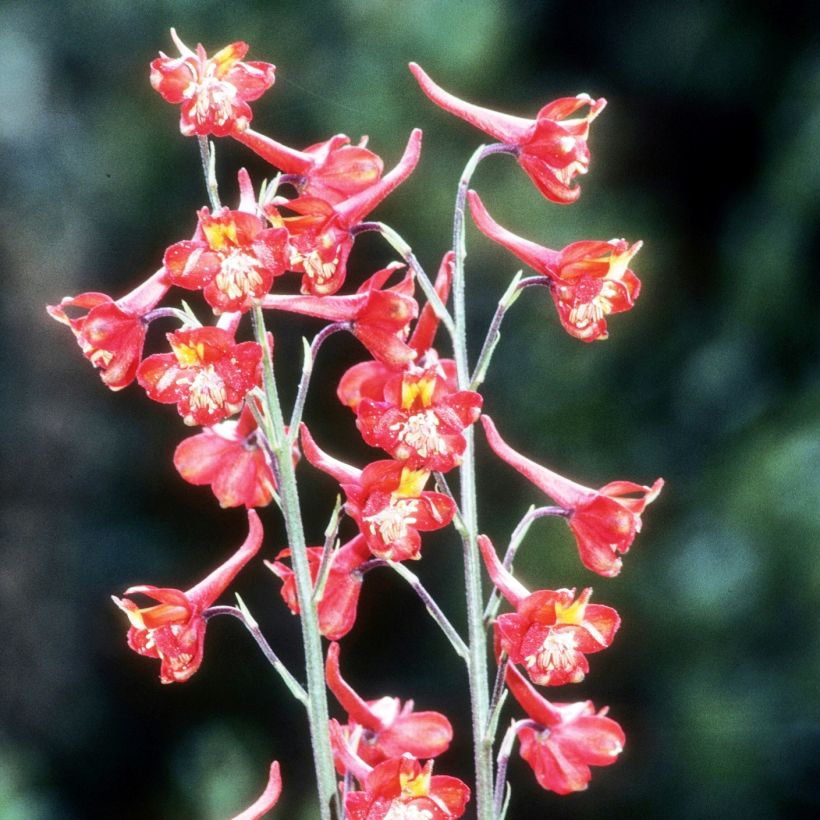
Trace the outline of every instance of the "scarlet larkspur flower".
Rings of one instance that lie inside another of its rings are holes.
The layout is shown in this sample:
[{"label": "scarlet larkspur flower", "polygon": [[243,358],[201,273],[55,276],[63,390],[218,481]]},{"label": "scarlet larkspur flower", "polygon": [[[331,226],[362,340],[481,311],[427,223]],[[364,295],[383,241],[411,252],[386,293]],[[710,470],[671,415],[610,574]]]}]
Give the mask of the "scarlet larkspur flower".
[{"label": "scarlet larkspur flower", "polygon": [[239,132],[234,132],[232,136],[270,163],[291,177],[300,195],[315,196],[331,204],[336,204],[366,189],[379,181],[383,170],[383,162],[379,156],[366,148],[368,137],[362,137],[358,145],[351,145],[349,137],[340,133],[327,140],[299,151],[248,128]]},{"label": "scarlet larkspur flower", "polygon": [[640,281],[628,266],[632,258],[642,246],[642,242],[637,242],[630,246],[623,238],[604,241],[582,241],[571,244],[560,251],[554,251],[517,236],[501,226],[490,217],[479,197],[473,190],[468,195],[471,212],[478,228],[487,236],[510,250],[520,259],[545,277],[562,324],[569,334],[586,342],[607,339],[606,315],[627,311],[633,306],[640,292]]},{"label": "scarlet larkspur flower", "polygon": [[590,701],[573,703],[551,703],[538,694],[514,666],[509,665],[506,674],[506,682],[511,692],[535,725],[528,725],[529,721],[522,722],[517,729],[521,756],[532,767],[541,788],[563,795],[586,789],[591,778],[590,766],[607,766],[615,762],[625,743],[625,735],[617,722],[606,716],[606,707],[597,712]]},{"label": "scarlet larkspur flower", "polygon": [[[321,599],[316,602],[320,633],[331,640],[339,640],[351,630],[355,622],[358,601],[364,577],[359,569],[371,556],[363,535],[358,535],[334,551]],[[276,556],[277,561],[264,563],[282,582],[281,596],[291,611],[296,615],[301,611],[297,595],[295,576],[293,570],[279,559],[291,557],[291,549],[284,549]],[[317,579],[324,551],[322,547],[308,547],[307,552],[311,578],[314,583]]]},{"label": "scarlet larkspur flower", "polygon": [[[383,400],[385,383],[395,376],[397,369],[406,369],[412,366],[427,367],[434,363],[453,391],[458,390],[455,362],[451,360],[440,360],[432,346],[439,322],[431,305],[426,302],[407,343],[410,349],[415,352],[412,363],[406,363],[400,368],[383,360],[361,362],[354,365],[342,375],[337,390],[337,396],[341,402],[355,411],[363,397],[379,401]],[[444,256],[435,280],[434,287],[443,304],[447,301],[452,280],[454,253],[450,250]]]},{"label": "scarlet larkspur flower", "polygon": [[566,510],[568,523],[576,539],[582,563],[590,570],[606,577],[614,577],[620,572],[622,564],[621,554],[626,553],[641,528],[641,513],[659,495],[664,483],[662,478],[657,479],[651,487],[624,481],[612,482],[597,490],[578,484],[534,462],[512,449],[500,436],[491,418],[483,414],[481,419],[489,445],[496,454],[527,478]]},{"label": "scarlet larkspur flower", "polygon": [[265,789],[258,799],[250,806],[239,814],[235,816],[232,820],[259,820],[276,805],[281,794],[282,788],[282,784],[279,763],[275,760],[270,766],[268,782]]},{"label": "scarlet larkspur flower", "polygon": [[[206,300],[216,313],[248,310],[270,290],[274,278],[288,271],[290,252],[287,230],[280,228],[271,228],[259,217],[243,210],[221,209],[212,214],[206,206],[198,212],[198,227],[193,239],[179,242],[169,247],[164,255],[164,264],[174,285],[193,290],[202,290]],[[240,186],[249,185],[248,174],[240,172]]]},{"label": "scarlet larkspur flower", "polygon": [[185,136],[212,134],[221,137],[246,129],[253,116],[248,102],[258,99],[275,81],[275,66],[269,63],[256,61],[242,62],[250,47],[240,40],[225,47],[209,58],[200,43],[194,52],[183,43],[172,27],[171,36],[180,53],[180,57],[172,58],[161,52],[159,57],[151,62],[150,82],[153,88],[170,104],[181,104],[180,131]]},{"label": "scarlet larkspur flower", "polygon": [[409,754],[383,762],[371,769],[361,781],[364,790],[348,792],[345,799],[345,809],[350,820],[398,820],[403,817],[409,820],[446,820],[462,817],[470,797],[470,788],[458,778],[442,775],[432,775],[432,760],[423,765]]},{"label": "scarlet larkspur flower", "polygon": [[[453,735],[452,726],[445,716],[435,711],[413,712],[413,701],[407,701],[403,706],[398,698],[385,697],[372,701],[364,701],[342,678],[339,667],[339,644],[334,642],[328,648],[325,672],[328,687],[345,710],[351,723],[347,728],[349,734],[353,734],[357,725],[363,728],[361,733],[356,732],[358,743],[353,751],[368,765],[375,766],[384,761],[408,753],[418,758],[433,758],[448,750]],[[337,764],[343,774],[344,770],[340,756],[341,750],[337,748]]]},{"label": "scarlet larkspur flower", "polygon": [[[268,455],[257,439],[257,426],[250,407],[246,404],[237,420],[223,421],[183,440],[177,447],[174,454],[174,465],[184,479],[195,486],[210,485],[222,508],[236,507],[243,505],[248,508],[266,506],[272,500],[276,485]],[[294,447],[294,463],[298,458],[298,448]]]},{"label": "scarlet larkspur flower", "polygon": [[[344,200],[332,203],[316,196],[304,195],[289,200],[278,196],[264,209],[273,227],[284,227],[288,229],[291,245],[290,270],[302,273],[302,293],[318,295],[329,295],[336,292],[342,285],[346,276],[346,263],[354,241],[352,229],[413,172],[419,158],[422,132],[416,128],[411,134],[401,160],[393,170],[373,184]],[[297,216],[284,216],[280,210],[285,207]]]},{"label": "scarlet larkspur flower", "polygon": [[206,621],[203,614],[225,590],[239,572],[258,551],[262,543],[263,530],[257,514],[252,510],[248,510],[249,534],[235,554],[203,580],[187,591],[144,585],[129,587],[123,595],[144,595],[157,601],[156,605],[140,608],[129,598],[112,597],[116,605],[126,613],[131,624],[127,638],[129,647],[139,654],[161,660],[160,679],[162,683],[185,682],[199,669],[203,658]]},{"label": "scarlet larkspur flower", "polygon": [[448,381],[438,367],[432,366],[418,373],[406,372],[389,379],[385,385],[383,402],[364,397],[357,405],[357,426],[368,444],[382,448],[395,459],[405,462],[409,468],[446,472],[459,464],[466,444],[463,434],[464,429],[475,422],[481,413],[482,397],[474,391],[453,391]]},{"label": "scarlet larkspur flower", "polygon": [[260,345],[255,342],[235,343],[231,333],[217,327],[183,328],[166,335],[174,352],[149,356],[142,363],[137,372],[137,380],[152,400],[162,403],[176,403],[185,424],[209,426],[239,411],[245,396],[259,381],[262,352]]},{"label": "scarlet larkspur flower", "polygon": [[580,682],[589,670],[585,655],[599,651],[609,646],[620,624],[620,618],[615,610],[607,606],[590,604],[591,588],[585,588],[576,600],[574,589],[542,590],[531,593],[502,565],[490,540],[486,535],[479,535],[478,544],[491,580],[517,611],[498,616],[494,622],[497,642],[513,663],[523,664],[533,682],[540,685],[557,685]]},{"label": "scarlet larkspur flower", "polygon": [[412,272],[408,271],[402,281],[390,288],[382,287],[393,273],[405,266],[399,263],[392,264],[370,276],[354,294],[342,296],[325,296],[270,294],[263,299],[262,306],[267,309],[278,309],[313,316],[336,322],[349,322],[354,336],[359,339],[375,359],[392,367],[402,367],[414,359],[417,352],[405,342],[411,321],[418,315],[418,305],[413,296],[414,284]]},{"label": "scarlet larkspur flower", "polygon": [[421,538],[418,532],[436,530],[449,525],[455,512],[454,502],[449,496],[423,489],[430,475],[429,471],[410,469],[400,462],[389,460],[373,462],[362,470],[343,463],[323,452],[316,444],[306,427],[302,424],[302,451],[309,462],[338,480],[347,498],[345,510],[357,524],[371,552],[377,557],[397,561],[420,559]]},{"label": "scarlet larkspur flower", "polygon": [[[162,268],[129,294],[116,301],[105,294],[94,292],[83,293],[75,297],[65,297],[60,304],[46,307],[49,314],[72,330],[84,355],[100,372],[103,381],[113,392],[122,389],[134,380],[143,350],[147,327],[143,318],[163,297],[171,285],[166,269]],[[72,319],[66,312],[67,307],[88,310],[84,316]]]},{"label": "scarlet larkspur flower", "polygon": [[[590,124],[605,107],[606,101],[601,98],[596,100],[585,94],[558,99],[544,106],[532,120],[490,110],[459,99],[438,86],[416,63],[410,63],[410,69],[425,94],[439,107],[459,117],[503,143],[514,147],[518,162],[542,194],[553,202],[567,205],[580,197],[580,188],[572,184],[576,176],[586,174],[589,166],[590,154],[587,142]],[[589,107],[584,117],[571,118],[580,108]]]}]

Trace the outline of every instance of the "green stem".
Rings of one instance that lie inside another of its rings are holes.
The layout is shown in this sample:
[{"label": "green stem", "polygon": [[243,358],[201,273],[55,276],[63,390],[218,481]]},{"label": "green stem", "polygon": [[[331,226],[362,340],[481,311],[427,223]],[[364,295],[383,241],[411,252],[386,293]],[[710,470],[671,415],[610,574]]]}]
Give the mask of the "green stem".
[{"label": "green stem", "polygon": [[261,307],[257,306],[253,311],[253,321],[255,336],[263,351],[263,381],[266,404],[266,433],[274,455],[282,508],[295,578],[300,610],[307,682],[307,709],[322,820],[331,820],[331,803],[337,800],[336,777],[328,731],[328,710],[324,674],[324,661],[316,605],[312,599],[313,591],[290,441],[285,431],[285,423],[274,375],[273,364]]},{"label": "green stem", "polygon": [[[494,817],[492,740],[487,738],[489,710],[489,689],[486,636],[483,619],[483,601],[481,564],[477,541],[478,528],[473,428],[469,427],[464,433],[466,444],[460,469],[461,511],[465,531],[463,537],[469,649],[470,653],[469,674],[476,783],[476,820],[490,820]],[[453,339],[459,389],[468,390],[471,382],[467,346],[466,295],[464,264],[466,253],[464,220],[467,189],[477,165],[485,157],[508,147],[504,146],[480,146],[470,159],[459,182],[454,217],[453,245],[455,253],[453,276],[453,300],[455,333]]]}]

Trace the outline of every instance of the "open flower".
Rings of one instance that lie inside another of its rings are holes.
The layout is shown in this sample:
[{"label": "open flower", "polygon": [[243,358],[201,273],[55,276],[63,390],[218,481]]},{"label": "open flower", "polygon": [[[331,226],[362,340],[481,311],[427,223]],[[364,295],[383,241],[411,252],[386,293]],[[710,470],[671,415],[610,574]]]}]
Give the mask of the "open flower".
[{"label": "open flower", "polygon": [[432,775],[432,760],[423,765],[409,754],[385,761],[372,768],[363,764],[355,775],[362,785],[362,791],[348,791],[345,800],[345,807],[349,820],[398,820],[403,817],[409,820],[448,820],[462,816],[470,797],[470,788],[459,779],[449,776]]},{"label": "open flower", "polygon": [[[328,295],[336,292],[342,285],[346,276],[346,263],[354,242],[352,229],[413,172],[419,158],[422,132],[416,128],[411,134],[403,155],[397,166],[380,180],[346,199],[333,203],[316,196],[302,195],[294,199],[278,197],[264,209],[273,227],[284,227],[288,229],[291,246],[290,270],[302,273],[302,292],[318,295]],[[282,213],[284,207],[296,216],[288,216]]]},{"label": "open flower", "polygon": [[[437,712],[413,712],[413,701],[407,701],[403,706],[398,698],[385,697],[372,701],[365,701],[342,679],[339,667],[339,644],[334,642],[328,648],[326,664],[326,677],[328,687],[345,710],[351,723],[347,728],[349,734],[358,736],[358,744],[354,750],[359,757],[372,767],[384,761],[408,753],[418,758],[433,758],[446,751],[452,739],[453,733],[451,724],[445,716]],[[356,727],[361,727],[362,732],[355,732]]]},{"label": "open flower", "polygon": [[151,63],[150,81],[153,88],[170,104],[181,104],[180,131],[186,136],[211,134],[221,137],[246,128],[253,117],[248,102],[257,99],[275,82],[275,66],[265,62],[241,62],[250,47],[240,40],[225,47],[209,58],[200,43],[194,52],[183,43],[172,27],[171,36],[180,53],[178,58],[169,57],[163,53]]},{"label": "open flower", "polygon": [[185,682],[199,669],[203,657],[206,622],[203,614],[225,590],[239,572],[258,551],[262,543],[263,529],[256,512],[248,510],[249,535],[235,554],[203,580],[187,591],[145,585],[129,587],[125,592],[126,596],[142,594],[159,602],[149,607],[140,608],[129,598],[112,598],[117,606],[126,613],[131,624],[127,638],[129,647],[139,654],[161,660],[160,679],[162,683]]},{"label": "open flower", "polygon": [[479,535],[478,544],[491,580],[517,611],[498,616],[494,622],[497,645],[506,652],[513,663],[523,663],[532,681],[540,685],[557,685],[580,682],[589,670],[585,655],[599,651],[609,646],[620,624],[620,618],[615,610],[607,606],[590,604],[591,588],[585,588],[576,600],[574,589],[542,590],[531,593],[502,565],[490,540],[486,535]]},{"label": "open flower", "polygon": [[606,716],[606,707],[597,712],[590,701],[573,703],[552,703],[539,695],[513,665],[509,665],[506,674],[506,682],[513,696],[529,716],[530,721],[522,721],[517,728],[521,756],[532,768],[541,787],[562,795],[586,789],[591,778],[590,766],[607,766],[615,762],[625,743],[625,736],[619,724]]},{"label": "open flower", "polygon": [[641,514],[660,492],[663,486],[663,479],[657,479],[651,487],[624,481],[611,482],[597,491],[578,484],[530,460],[511,448],[500,436],[491,418],[485,415],[481,419],[489,445],[498,456],[516,469],[566,510],[568,523],[576,539],[582,563],[589,569],[603,576],[614,577],[620,572],[622,564],[621,554],[626,553],[641,528]]},{"label": "open flower", "polygon": [[[359,568],[372,557],[362,534],[358,535],[333,552],[322,596],[316,603],[320,633],[332,641],[339,640],[351,630],[355,622],[358,601],[363,581],[363,574]],[[279,559],[290,558],[291,549],[284,549],[277,554],[275,562],[265,562],[266,566],[282,581],[281,596],[293,614],[300,614],[294,571]],[[307,547],[307,554],[312,582],[316,583],[324,551],[323,547]]]},{"label": "open flower", "polygon": [[202,290],[204,297],[215,313],[245,311],[270,290],[274,277],[283,274],[288,268],[289,256],[288,235],[286,230],[266,227],[266,223],[254,214],[222,208],[212,215],[207,207],[198,212],[198,229],[193,239],[179,242],[169,247],[164,255],[164,264],[174,285],[193,290]]},{"label": "open flower", "polygon": [[336,322],[349,322],[352,334],[358,338],[376,360],[392,368],[404,366],[415,358],[417,352],[406,343],[410,323],[418,314],[418,304],[413,296],[414,285],[412,272],[408,271],[399,283],[389,288],[382,287],[394,272],[404,267],[401,263],[392,263],[367,279],[354,294],[342,296],[333,295],[329,296],[270,294],[262,302],[263,308],[283,310],[317,317]]},{"label": "open flower", "polygon": [[571,335],[586,342],[607,339],[606,315],[627,311],[633,306],[640,292],[640,281],[628,266],[632,258],[642,246],[641,241],[630,246],[623,238],[604,241],[582,241],[571,244],[560,251],[554,251],[517,236],[501,226],[490,217],[479,197],[473,190],[468,195],[471,212],[478,228],[486,235],[511,251],[521,260],[544,276],[564,328]]},{"label": "open flower", "polygon": [[449,496],[423,489],[430,475],[429,471],[410,469],[400,462],[389,460],[373,462],[361,470],[346,464],[324,453],[316,444],[306,427],[302,425],[302,450],[308,461],[337,480],[348,498],[344,509],[357,524],[371,552],[377,557],[397,561],[420,559],[421,539],[419,532],[436,530],[448,526],[455,513],[455,504]]},{"label": "open flower", "polygon": [[[143,318],[163,297],[171,285],[166,269],[162,268],[128,295],[116,301],[103,293],[89,292],[73,297],[65,297],[59,304],[46,307],[50,315],[71,329],[85,357],[99,370],[103,381],[113,392],[122,389],[134,380],[142,355],[147,327]],[[66,312],[67,308],[78,308],[88,311],[83,317],[71,318]]]},{"label": "open flower", "polygon": [[176,403],[185,424],[209,426],[239,411],[246,394],[259,383],[259,371],[262,353],[260,345],[255,342],[234,343],[233,335],[218,327],[184,328],[166,335],[174,352],[149,356],[140,364],[136,378],[152,400],[162,403]]},{"label": "open flower", "polygon": [[[603,109],[606,103],[604,99],[595,100],[586,94],[555,100],[542,108],[534,120],[496,112],[461,100],[439,87],[416,63],[410,63],[410,69],[425,94],[441,108],[459,117],[503,143],[514,147],[518,162],[544,196],[552,201],[562,204],[573,203],[580,195],[580,188],[573,185],[574,177],[587,173],[590,159],[587,142],[590,124]],[[583,107],[588,107],[587,115],[577,118],[571,116]]]},{"label": "open flower", "polygon": [[268,782],[265,789],[258,799],[250,806],[239,814],[232,818],[232,820],[258,820],[263,817],[276,805],[281,794],[282,786],[279,763],[274,760],[269,770],[269,775]]},{"label": "open flower", "polygon": [[355,195],[378,182],[383,171],[383,162],[379,156],[366,148],[367,137],[362,137],[358,145],[351,145],[349,137],[340,134],[300,151],[289,147],[249,128],[233,133],[233,137],[289,176],[289,181],[295,185],[300,195],[314,196],[334,205]]},{"label": "open flower", "polygon": [[383,401],[364,398],[357,405],[357,426],[368,444],[382,448],[395,459],[405,462],[409,468],[446,472],[461,463],[461,455],[467,445],[462,431],[478,419],[483,399],[475,391],[453,391],[447,379],[437,366],[432,366],[420,372],[406,372],[389,379],[385,385]]},{"label": "open flower", "polygon": [[[268,455],[257,439],[257,424],[247,403],[237,420],[228,420],[206,428],[202,432],[185,439],[177,446],[174,455],[174,466],[184,479],[194,485],[210,485],[222,508],[242,506],[253,507],[263,507],[271,502],[276,485]],[[298,457],[298,449],[294,448],[294,462]]]}]

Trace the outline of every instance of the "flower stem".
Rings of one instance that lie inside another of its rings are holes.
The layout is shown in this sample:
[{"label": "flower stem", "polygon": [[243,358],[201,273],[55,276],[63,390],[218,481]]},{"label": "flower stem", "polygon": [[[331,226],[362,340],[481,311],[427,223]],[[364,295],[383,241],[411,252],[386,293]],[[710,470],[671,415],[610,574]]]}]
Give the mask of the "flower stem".
[{"label": "flower stem", "polygon": [[469,649],[451,623],[447,618],[416,575],[402,564],[388,560],[386,563],[403,578],[407,581],[424,604],[428,612],[448,639],[458,655],[469,663]]},{"label": "flower stem", "polygon": [[306,691],[285,666],[270,646],[260,629],[258,624],[247,610],[231,606],[212,606],[202,614],[206,620],[212,617],[222,615],[230,615],[240,620],[257,643],[266,658],[280,676],[287,687],[296,699],[307,707],[308,697]]},{"label": "flower stem", "polygon": [[[466,445],[460,470],[461,510],[465,530],[463,536],[469,649],[470,655],[469,674],[476,783],[476,816],[478,820],[490,820],[494,817],[492,741],[486,742],[489,711],[489,687],[487,657],[487,642],[483,618],[483,601],[481,564],[477,542],[477,522],[474,443],[473,428],[469,427],[464,432]],[[471,380],[468,360],[464,262],[466,255],[465,230],[464,226],[466,194],[472,176],[479,162],[489,154],[510,150],[507,145],[480,146],[470,158],[459,182],[454,215],[453,246],[455,253],[453,276],[453,297],[455,333],[453,339],[459,389],[468,390]]]},{"label": "flower stem", "polygon": [[320,803],[321,820],[331,820],[331,803],[337,800],[336,778],[328,730],[328,710],[324,674],[324,661],[316,605],[312,599],[313,591],[290,441],[285,431],[285,424],[274,375],[272,356],[268,343],[262,308],[256,305],[252,314],[255,336],[263,351],[263,379],[266,409],[266,434],[273,450],[282,508],[295,578],[300,610],[307,682],[309,728]]}]

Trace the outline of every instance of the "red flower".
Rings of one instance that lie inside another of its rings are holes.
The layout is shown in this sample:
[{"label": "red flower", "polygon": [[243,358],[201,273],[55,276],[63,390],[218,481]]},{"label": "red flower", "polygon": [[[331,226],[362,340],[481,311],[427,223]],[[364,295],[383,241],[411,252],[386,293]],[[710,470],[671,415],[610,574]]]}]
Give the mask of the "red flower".
[{"label": "red flower", "polygon": [[[334,552],[328,573],[323,594],[317,605],[320,633],[331,640],[338,640],[349,632],[355,623],[357,606],[363,578],[359,568],[371,557],[363,536],[358,535]],[[300,610],[294,573],[290,567],[280,561],[264,563],[283,583],[280,594],[292,613],[299,614]],[[324,551],[322,547],[309,547],[307,551],[312,582],[316,581]],[[275,558],[280,559],[290,557],[291,549],[283,549]]]},{"label": "red flower", "polygon": [[166,335],[174,352],[149,356],[141,364],[137,373],[137,380],[151,399],[163,403],[176,403],[179,412],[186,424],[209,426],[237,412],[249,390],[259,383],[259,370],[262,353],[261,348],[255,341],[235,344],[231,333],[216,327],[184,328]]},{"label": "red flower", "polygon": [[241,62],[250,47],[242,41],[229,44],[209,59],[201,43],[193,52],[182,42],[172,27],[171,36],[180,52],[180,57],[170,58],[160,51],[160,57],[151,62],[150,84],[168,103],[181,104],[180,131],[186,136],[211,134],[222,137],[246,128],[253,117],[248,102],[257,99],[275,82],[275,66],[265,62]]},{"label": "red flower", "polygon": [[274,277],[282,274],[288,269],[289,251],[287,230],[264,227],[267,223],[251,213],[223,208],[211,215],[207,207],[198,212],[199,225],[194,238],[176,243],[166,250],[164,264],[174,285],[193,290],[202,289],[204,297],[215,313],[246,311],[270,290]]},{"label": "red flower", "polygon": [[[292,248],[290,270],[303,273],[302,292],[318,295],[328,295],[336,292],[343,284],[346,274],[346,262],[353,245],[352,229],[401,183],[408,177],[415,167],[420,155],[421,131],[417,128],[411,133],[403,156],[395,168],[379,181],[340,202],[332,203],[315,196],[303,195],[291,200],[278,196],[266,210],[267,215],[274,227],[287,227]],[[280,211],[283,205],[297,216],[283,216]]]},{"label": "red flower", "polygon": [[232,820],[259,820],[276,805],[281,794],[282,784],[278,761],[274,761],[271,765],[269,772],[269,778],[265,789],[258,799],[250,806],[239,814],[235,816]]},{"label": "red flower", "polygon": [[[171,285],[164,267],[158,271],[145,282],[126,296],[116,301],[103,293],[87,292],[74,297],[65,297],[60,304],[47,306],[48,314],[71,328],[84,355],[96,367],[100,369],[103,382],[112,390],[117,391],[129,385],[134,379],[141,359],[147,328],[143,318],[163,297]],[[73,319],[66,314],[65,308],[79,308],[88,310],[85,316]]]},{"label": "red flower", "polygon": [[475,422],[480,414],[482,399],[478,393],[471,391],[454,391],[439,368],[434,366],[420,372],[406,372],[387,381],[382,402],[364,397],[357,405],[357,425],[366,443],[383,448],[395,459],[405,462],[408,468],[434,471],[448,471],[459,464],[466,444],[463,434],[464,429]]},{"label": "red flower", "polygon": [[[392,758],[408,753],[417,758],[433,758],[446,751],[452,739],[452,726],[445,716],[436,712],[413,712],[413,701],[407,701],[403,706],[398,698],[385,697],[374,701],[364,701],[341,677],[339,666],[339,644],[334,642],[329,645],[326,664],[326,677],[328,687],[345,710],[351,723],[347,728],[349,735],[359,735],[355,727],[362,727],[362,732],[357,746],[353,751],[368,765],[373,766]],[[337,763],[340,767],[340,773],[345,773],[339,757],[341,750],[337,749]]]},{"label": "red flower", "polygon": [[409,329],[409,324],[418,314],[418,305],[413,296],[414,286],[412,273],[408,271],[402,281],[387,290],[381,288],[393,272],[405,266],[399,263],[392,263],[387,267],[377,272],[362,284],[356,294],[341,296],[323,296],[270,294],[262,302],[263,308],[284,310],[317,317],[337,322],[349,322],[353,333],[376,359],[392,367],[402,367],[415,358],[417,352],[405,342]]},{"label": "red flower", "polygon": [[[272,499],[276,484],[267,454],[257,439],[257,426],[250,408],[246,403],[238,420],[228,420],[207,428],[201,432],[180,442],[174,454],[174,465],[184,479],[194,485],[210,485],[222,508],[245,506],[249,508],[266,506]],[[294,447],[294,461],[298,460],[298,450]]]},{"label": "red flower", "polygon": [[331,475],[338,481],[347,498],[346,511],[357,524],[370,550],[375,556],[394,561],[415,560],[420,558],[421,539],[418,531],[437,530],[449,524],[455,512],[455,505],[450,497],[441,493],[422,490],[431,473],[422,470],[414,471],[399,462],[388,460],[374,462],[360,470],[331,457],[319,449],[306,427],[302,424],[302,449],[307,460],[316,467]]},{"label": "red flower", "polygon": [[249,128],[231,135],[267,161],[287,174],[296,177],[293,181],[301,195],[318,197],[331,204],[336,204],[355,195],[378,182],[383,171],[383,163],[380,157],[366,148],[367,137],[363,137],[357,145],[350,145],[350,140],[346,135],[339,134],[326,141],[311,146],[301,151],[291,148]]},{"label": "red flower", "polygon": [[627,265],[643,244],[639,241],[630,247],[624,239],[605,241],[582,241],[571,244],[559,252],[538,245],[515,235],[492,220],[477,194],[470,190],[468,197],[472,215],[477,226],[487,236],[510,250],[520,259],[546,277],[561,323],[569,334],[586,342],[607,339],[606,315],[627,311],[632,307],[640,292],[640,281]]},{"label": "red flower", "polygon": [[119,599],[112,596],[117,606],[125,612],[131,624],[127,637],[129,647],[141,655],[161,660],[160,679],[162,683],[185,682],[199,669],[203,656],[206,621],[202,614],[224,591],[244,566],[259,550],[263,537],[262,526],[256,513],[248,510],[249,535],[233,556],[199,583],[186,592],[178,590],[144,585],[131,587],[125,591],[125,595],[143,594],[160,603],[140,609],[130,598]]},{"label": "red flower", "polygon": [[[395,375],[397,369],[394,363],[383,363],[383,361],[369,361],[355,364],[344,373],[337,388],[337,395],[340,401],[355,411],[363,397],[377,401],[383,400],[385,383]],[[451,360],[440,360],[432,345],[440,321],[428,302],[422,309],[413,331],[408,341],[408,345],[415,353],[414,364],[426,366],[436,363],[441,374],[447,381],[453,391],[458,390],[455,363]],[[444,256],[436,278],[434,287],[443,303],[447,301],[452,280],[454,253],[450,250]]]},{"label": "red flower", "polygon": [[501,615],[495,619],[496,638],[500,648],[507,652],[512,662],[524,664],[532,681],[541,686],[580,682],[589,669],[585,655],[599,651],[609,646],[620,624],[620,618],[615,610],[607,606],[588,604],[592,589],[587,587],[575,601],[575,589],[542,590],[530,594],[500,562],[488,536],[479,535],[478,542],[489,575],[495,585],[515,608],[515,612]]},{"label": "red flower", "polygon": [[[663,486],[663,479],[657,479],[651,487],[624,481],[611,482],[598,491],[575,483],[528,459],[511,448],[500,436],[491,418],[485,415],[481,418],[490,448],[503,460],[512,466],[565,509],[568,513],[568,523],[576,538],[582,563],[589,569],[603,576],[614,577],[620,572],[622,561],[619,555],[627,552],[641,526],[641,515],[646,506],[656,498]],[[623,497],[628,494],[636,494],[637,498]]]},{"label": "red flower", "polygon": [[591,701],[572,703],[551,703],[539,695],[513,665],[507,668],[506,681],[513,695],[532,720],[535,726],[522,722],[517,729],[521,756],[532,768],[541,787],[562,795],[586,789],[591,778],[590,766],[606,766],[615,762],[625,743],[625,736],[619,724],[606,716],[606,707],[597,713]]},{"label": "red flower", "polygon": [[[580,195],[580,188],[572,185],[576,175],[588,173],[590,156],[587,141],[590,123],[597,117],[607,102],[603,99],[594,100],[586,94],[556,100],[543,107],[533,120],[492,111],[458,99],[440,87],[415,63],[411,63],[410,68],[424,93],[438,106],[473,125],[501,142],[515,147],[518,162],[544,196],[552,201],[562,204],[573,203]],[[590,106],[585,117],[566,119],[585,106]]]},{"label": "red flower", "polygon": [[462,817],[470,797],[470,788],[456,777],[432,775],[432,760],[423,766],[411,756],[406,755],[380,763],[368,773],[362,783],[364,791],[349,791],[344,802],[349,820],[397,820],[401,818],[419,818],[423,820],[445,820]]}]

